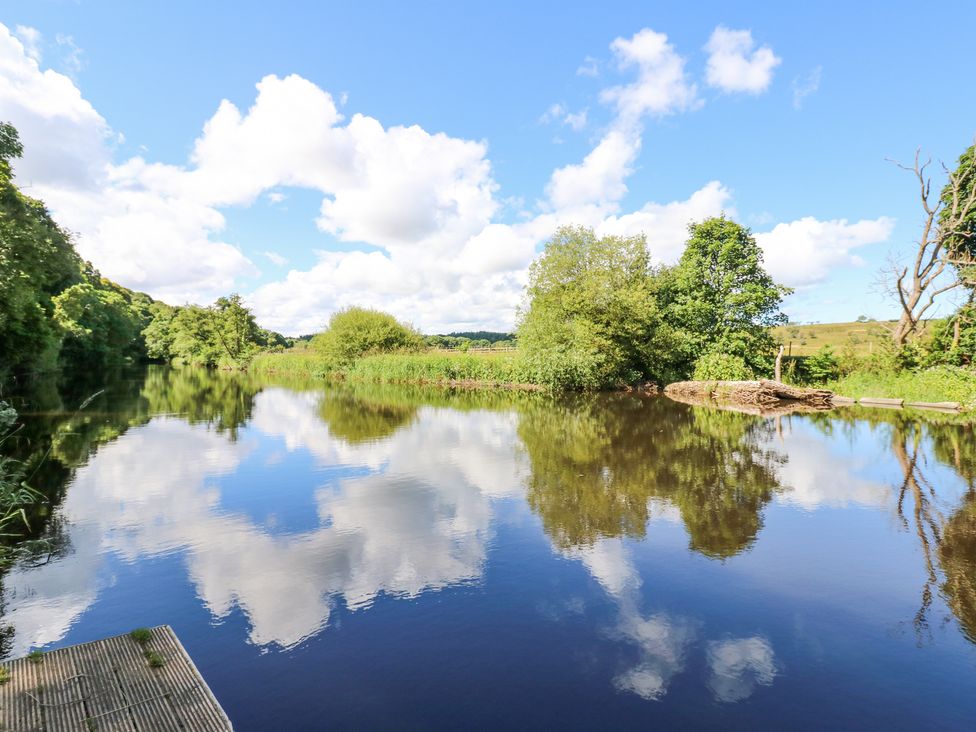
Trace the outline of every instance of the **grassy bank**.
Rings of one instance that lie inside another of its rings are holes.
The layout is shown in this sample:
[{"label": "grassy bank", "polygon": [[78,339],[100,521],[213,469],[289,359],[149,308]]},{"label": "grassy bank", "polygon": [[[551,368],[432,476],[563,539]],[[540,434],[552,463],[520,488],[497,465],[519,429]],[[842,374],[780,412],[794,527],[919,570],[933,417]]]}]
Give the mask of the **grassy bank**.
[{"label": "grassy bank", "polygon": [[[342,365],[331,362],[311,349],[306,348],[274,353],[264,353],[254,359],[249,370],[252,374],[288,378],[318,378],[382,384],[445,385],[491,387],[511,387],[554,390],[573,389],[571,376],[531,363],[516,352],[499,352],[470,353],[438,351],[389,353],[363,357]],[[969,368],[939,366],[921,370],[887,371],[883,369],[862,368],[836,380],[816,384],[841,395],[854,398],[869,397],[901,398],[907,401],[942,402],[959,402],[968,410],[976,410],[976,370]]]},{"label": "grassy bank", "polygon": [[441,351],[431,352],[382,354],[363,357],[348,364],[335,364],[310,350],[297,350],[278,353],[261,354],[252,361],[250,370],[257,375],[305,375],[320,378],[331,378],[380,383],[427,384],[465,384],[487,386],[536,387],[514,352],[491,353],[452,353]]},{"label": "grassy bank", "polygon": [[840,395],[854,398],[869,397],[900,398],[909,401],[939,402],[946,401],[959,402],[968,410],[976,409],[976,370],[969,368],[941,366],[917,371],[903,371],[895,373],[875,373],[864,371],[856,372],[826,384],[825,387]]}]

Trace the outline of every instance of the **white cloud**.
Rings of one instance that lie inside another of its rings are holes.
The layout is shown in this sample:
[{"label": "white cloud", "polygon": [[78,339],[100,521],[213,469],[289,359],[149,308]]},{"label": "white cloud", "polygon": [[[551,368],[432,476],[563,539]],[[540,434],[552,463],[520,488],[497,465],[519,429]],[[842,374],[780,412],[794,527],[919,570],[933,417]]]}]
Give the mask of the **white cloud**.
[{"label": "white cloud", "polygon": [[66,73],[73,78],[80,72],[84,64],[82,57],[84,52],[76,45],[72,36],[61,34],[57,34],[55,40],[58,47],[61,52],[61,63]]},{"label": "white cloud", "polygon": [[575,113],[567,113],[563,119],[563,124],[570,127],[573,131],[580,131],[585,128],[588,122],[588,109],[585,108]]},{"label": "white cloud", "polygon": [[695,84],[689,80],[685,70],[685,60],[677,53],[669,42],[666,35],[649,29],[643,29],[629,39],[619,37],[610,44],[620,68],[625,70],[636,67],[639,77],[631,84],[607,88],[601,94],[601,99],[616,106],[618,113],[618,123],[627,126],[635,125],[646,115],[661,117],[695,108],[700,105]]},{"label": "white cloud", "polygon": [[719,25],[714,31],[705,47],[709,55],[706,68],[706,80],[709,85],[727,93],[740,92],[758,94],[766,90],[771,82],[774,68],[781,63],[781,59],[775,55],[770,47],[764,46],[756,49],[750,30],[732,30]]},{"label": "white cloud", "polygon": [[570,112],[562,103],[553,103],[539,119],[540,124],[549,124],[557,122],[570,128],[575,131],[580,131],[586,127],[588,119],[588,110],[585,108],[577,112]]},{"label": "white cloud", "polygon": [[590,56],[586,56],[582,64],[578,67],[576,72],[578,76],[597,77],[600,73],[600,66],[598,60]]},{"label": "white cloud", "polygon": [[581,163],[568,165],[553,172],[547,188],[547,193],[552,206],[558,209],[572,208],[592,204],[605,204],[617,201],[627,193],[627,187],[624,181],[632,172],[632,167],[640,148],[640,137],[620,130],[611,130],[585,158]]},{"label": "white cloud", "polygon": [[887,217],[850,223],[845,219],[821,221],[810,216],[792,222],[779,224],[769,232],[756,234],[756,240],[763,249],[766,268],[778,282],[794,287],[801,287],[819,283],[826,279],[834,268],[848,266],[861,266],[865,263],[855,252],[857,248],[886,241],[891,235],[895,221]]},{"label": "white cloud", "polygon": [[287,258],[276,252],[272,251],[266,251],[262,254],[276,266],[284,266],[288,262]]},{"label": "white cloud", "polygon": [[734,217],[735,211],[731,206],[731,192],[718,181],[711,181],[684,201],[677,201],[666,204],[648,203],[638,211],[620,216],[610,216],[597,226],[596,231],[599,235],[631,236],[646,232],[651,255],[658,263],[673,264],[680,257],[687,239],[689,222],[698,221],[725,213]]},{"label": "white cloud", "polygon": [[41,33],[35,28],[29,26],[17,25],[15,29],[15,34],[20,40],[23,43],[26,55],[38,63],[42,62],[42,54],[40,46],[41,42]]},{"label": "white cloud", "polygon": [[805,98],[813,94],[819,90],[822,73],[822,67],[817,65],[809,74],[804,77],[796,77],[791,84],[793,93],[792,101],[794,109],[801,109]]}]

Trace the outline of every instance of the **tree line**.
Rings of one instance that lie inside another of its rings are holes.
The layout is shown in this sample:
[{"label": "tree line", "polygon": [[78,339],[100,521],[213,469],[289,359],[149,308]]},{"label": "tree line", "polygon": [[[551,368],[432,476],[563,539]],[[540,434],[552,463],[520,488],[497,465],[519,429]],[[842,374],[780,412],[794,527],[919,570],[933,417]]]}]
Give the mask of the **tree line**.
[{"label": "tree line", "polygon": [[204,365],[242,366],[260,349],[287,345],[283,336],[259,328],[238,295],[221,298],[209,307],[169,305],[108,280],[77,254],[69,233],[56,223],[43,202],[26,195],[14,184],[12,162],[24,153],[16,130],[12,125],[0,122],[0,375],[19,372],[48,370],[61,366],[102,367],[146,359],[177,360]]}]

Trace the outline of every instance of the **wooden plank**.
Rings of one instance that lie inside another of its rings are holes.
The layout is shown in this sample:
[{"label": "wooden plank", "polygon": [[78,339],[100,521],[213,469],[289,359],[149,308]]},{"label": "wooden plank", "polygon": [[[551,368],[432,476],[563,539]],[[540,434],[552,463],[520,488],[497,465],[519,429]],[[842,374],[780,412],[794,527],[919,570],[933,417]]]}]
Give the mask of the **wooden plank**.
[{"label": "wooden plank", "polygon": [[[233,726],[169,625],[151,629],[149,642],[144,647],[127,635],[123,635],[61,649],[46,653],[39,664],[22,657],[0,664],[11,672],[9,681],[0,687],[0,730],[35,732],[95,729],[106,732],[153,732],[157,731],[228,732]],[[160,668],[151,668],[144,653],[148,650],[158,652],[167,662]]]},{"label": "wooden plank", "polygon": [[42,703],[46,729],[58,732],[62,730],[78,730],[85,729],[85,715],[78,680],[74,678],[78,673],[71,653],[46,653],[35,665],[35,680],[44,687],[44,691]]},{"label": "wooden plank", "polygon": [[142,646],[127,636],[119,636],[106,640],[106,648],[112,659],[117,681],[126,696],[127,704],[138,728],[157,730],[180,730],[179,725],[164,698],[166,690],[153,670],[148,666]]},{"label": "wooden plank", "polygon": [[858,403],[863,405],[880,406],[900,407],[904,404],[904,399],[866,397],[858,398]]},{"label": "wooden plank", "polygon": [[956,402],[906,402],[904,406],[908,407],[946,411],[961,411],[962,407],[960,403]]},{"label": "wooden plank", "polygon": [[0,708],[0,714],[5,722],[5,728],[11,729],[35,731],[42,729],[42,721],[40,709],[27,693],[34,688],[32,665],[26,658],[21,658],[1,664],[10,672],[9,681],[1,687],[0,693],[2,700]]},{"label": "wooden plank", "polygon": [[85,675],[82,687],[86,693],[86,719],[100,732],[104,730],[111,732],[137,732],[137,729],[127,709],[120,709],[124,701],[107,660],[103,646],[95,644],[88,648],[76,647],[68,650],[76,650],[79,655],[79,665]]}]

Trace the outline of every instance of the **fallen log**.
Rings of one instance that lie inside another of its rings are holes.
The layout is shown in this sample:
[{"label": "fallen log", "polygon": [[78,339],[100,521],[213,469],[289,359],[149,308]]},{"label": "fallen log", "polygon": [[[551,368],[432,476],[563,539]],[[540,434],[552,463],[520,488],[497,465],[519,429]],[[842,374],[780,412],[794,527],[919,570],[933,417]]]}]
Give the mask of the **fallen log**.
[{"label": "fallen log", "polygon": [[667,397],[673,401],[694,406],[703,406],[720,410],[765,417],[771,417],[824,411],[826,408],[822,406],[810,406],[794,401],[779,402],[775,404],[746,404],[717,400],[710,397],[696,397],[673,393],[668,393]]},{"label": "fallen log", "polygon": [[676,382],[665,387],[664,393],[679,400],[688,399],[709,399],[731,403],[769,407],[781,405],[801,405],[818,409],[829,409],[832,405],[833,394],[830,390],[801,388],[770,380],[757,380],[755,381],[692,381]]}]

